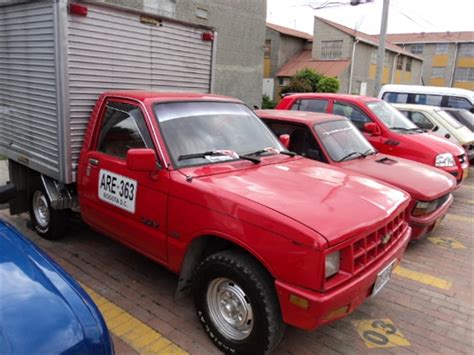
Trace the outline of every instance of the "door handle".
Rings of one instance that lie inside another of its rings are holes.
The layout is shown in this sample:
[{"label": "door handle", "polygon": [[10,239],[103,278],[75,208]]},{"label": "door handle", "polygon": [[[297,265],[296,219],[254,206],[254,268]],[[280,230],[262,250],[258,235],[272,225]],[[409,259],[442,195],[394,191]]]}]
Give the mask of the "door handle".
[{"label": "door handle", "polygon": [[89,164],[94,166],[98,166],[99,164],[99,160],[94,158],[90,158],[89,160]]}]

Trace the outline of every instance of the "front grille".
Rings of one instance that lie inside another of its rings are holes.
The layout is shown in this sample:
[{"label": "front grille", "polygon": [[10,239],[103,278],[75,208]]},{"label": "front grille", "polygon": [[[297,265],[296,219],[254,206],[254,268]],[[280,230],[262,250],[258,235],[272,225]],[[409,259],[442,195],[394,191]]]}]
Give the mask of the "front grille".
[{"label": "front grille", "polygon": [[394,218],[383,227],[371,233],[364,235],[353,240],[345,246],[340,249],[341,255],[341,264],[339,272],[335,275],[326,280],[325,287],[327,289],[334,287],[356,275],[361,273],[372,265],[391,249],[407,231],[408,225],[406,218],[406,211],[403,211]]},{"label": "front grille", "polygon": [[408,226],[404,218],[404,214],[402,213],[382,228],[358,240],[352,244],[353,255],[352,262],[353,275],[359,273],[378,259],[397,242],[406,230]]}]

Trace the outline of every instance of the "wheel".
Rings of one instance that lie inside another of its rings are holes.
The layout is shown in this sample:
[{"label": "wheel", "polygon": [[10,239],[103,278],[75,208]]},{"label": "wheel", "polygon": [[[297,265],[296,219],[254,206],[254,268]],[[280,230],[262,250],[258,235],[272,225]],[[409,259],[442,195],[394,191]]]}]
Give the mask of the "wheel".
[{"label": "wheel", "polygon": [[67,216],[65,211],[61,210],[54,210],[51,206],[50,202],[43,188],[38,188],[33,191],[31,199],[30,216],[33,229],[43,238],[50,240],[56,240],[60,238],[65,234],[67,222]]},{"label": "wheel", "polygon": [[285,326],[282,320],[280,308],[271,277],[267,273],[256,260],[245,254],[230,250],[214,254],[206,258],[199,266],[193,280],[193,292],[196,311],[199,319],[204,329],[213,342],[225,353],[242,354],[265,354],[271,352],[280,342],[284,334]]}]

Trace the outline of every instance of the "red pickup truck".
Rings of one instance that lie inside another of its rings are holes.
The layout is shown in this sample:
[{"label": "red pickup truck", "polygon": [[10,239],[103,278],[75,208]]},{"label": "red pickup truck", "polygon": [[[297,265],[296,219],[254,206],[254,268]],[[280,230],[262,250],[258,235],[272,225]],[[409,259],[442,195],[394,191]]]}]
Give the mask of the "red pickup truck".
[{"label": "red pickup truck", "polygon": [[349,120],[341,116],[309,112],[282,110],[258,110],[257,114],[270,128],[277,136],[289,135],[288,148],[299,155],[346,169],[390,184],[408,192],[411,196],[409,223],[412,228],[412,240],[420,239],[435,228],[443,219],[453,201],[451,193],[456,187],[456,179],[449,174],[432,167],[413,161],[380,153],[370,144]]},{"label": "red pickup truck", "polygon": [[419,128],[388,103],[380,99],[363,96],[326,93],[299,93],[285,96],[276,107],[277,109],[288,110],[309,111],[334,114],[346,117],[358,128],[375,148],[382,153],[417,161],[421,163],[436,167],[449,173],[455,177],[459,187],[468,174],[469,163],[467,154],[463,148],[447,140],[425,132]]},{"label": "red pickup truck", "polygon": [[376,295],[388,280],[393,269],[399,261],[410,238],[411,230],[406,221],[409,196],[404,192],[357,174],[299,157],[288,151],[250,109],[238,100],[206,94],[122,91],[103,93],[95,105],[86,130],[77,172],[77,184],[64,184],[10,159],[11,182],[27,194],[18,194],[19,201],[27,195],[31,202],[31,217],[36,230],[43,237],[53,239],[61,237],[67,224],[66,206],[79,211],[85,222],[95,229],[134,249],[179,274],[178,294],[192,288],[197,314],[205,330],[218,347],[225,352],[248,353],[264,353],[273,350],[282,338],[285,323],[308,330],[348,315],[370,295]]}]

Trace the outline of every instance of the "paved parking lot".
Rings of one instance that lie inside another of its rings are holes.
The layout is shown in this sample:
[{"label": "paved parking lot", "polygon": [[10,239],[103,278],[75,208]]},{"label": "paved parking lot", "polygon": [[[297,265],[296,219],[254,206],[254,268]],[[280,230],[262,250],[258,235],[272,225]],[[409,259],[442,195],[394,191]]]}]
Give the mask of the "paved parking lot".
[{"label": "paved parking lot", "polygon": [[[470,169],[470,176],[463,187],[455,192],[455,201],[447,217],[435,232],[426,239],[410,246],[400,266],[396,271],[391,282],[376,298],[368,300],[360,309],[348,317],[312,332],[306,332],[291,328],[287,329],[286,336],[277,351],[278,354],[388,353],[405,354],[409,353],[432,354],[473,353],[473,339],[474,303],[473,299],[474,169]],[[51,242],[39,238],[26,227],[27,215],[10,217],[7,210],[1,210],[0,217],[15,225],[36,243],[86,287],[102,311],[113,334],[116,354],[151,353],[170,353],[211,354],[217,352],[202,330],[195,316],[190,297],[176,304],[173,300],[173,294],[177,281],[177,277],[144,257],[91,230],[79,220],[71,221],[69,234],[61,241]],[[0,184],[8,178],[0,163]]]}]

